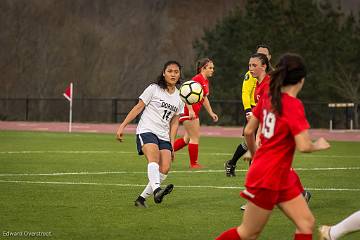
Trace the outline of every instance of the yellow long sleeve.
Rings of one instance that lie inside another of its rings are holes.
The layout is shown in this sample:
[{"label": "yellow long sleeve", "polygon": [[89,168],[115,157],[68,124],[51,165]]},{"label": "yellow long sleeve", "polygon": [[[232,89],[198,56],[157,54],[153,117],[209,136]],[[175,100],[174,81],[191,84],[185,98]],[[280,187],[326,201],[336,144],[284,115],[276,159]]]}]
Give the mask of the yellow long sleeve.
[{"label": "yellow long sleeve", "polygon": [[253,107],[256,105],[254,96],[256,87],[257,79],[253,77],[249,71],[245,74],[242,87],[242,100],[245,112],[250,111],[252,107]]}]

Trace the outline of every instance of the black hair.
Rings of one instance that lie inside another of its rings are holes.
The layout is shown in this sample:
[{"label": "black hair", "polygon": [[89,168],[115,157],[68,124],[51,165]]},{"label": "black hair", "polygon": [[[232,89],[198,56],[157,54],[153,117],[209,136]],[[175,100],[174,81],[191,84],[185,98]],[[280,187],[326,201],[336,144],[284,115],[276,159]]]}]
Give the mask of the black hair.
[{"label": "black hair", "polygon": [[282,111],[281,98],[281,87],[290,85],[294,85],[301,81],[305,77],[307,73],[304,61],[300,55],[292,53],[287,53],[282,55],[275,69],[270,74],[271,79],[270,83],[270,87],[271,103],[273,108],[277,113],[281,115]]},{"label": "black hair", "polygon": [[269,46],[265,44],[259,44],[258,46],[257,44],[256,51],[260,48],[266,48],[271,56],[271,50]]},{"label": "black hair", "polygon": [[167,84],[164,76],[163,75],[165,72],[166,68],[170,65],[174,64],[178,66],[180,71],[180,77],[176,84],[177,87],[179,87],[181,83],[182,78],[181,71],[182,67],[179,62],[178,62],[174,60],[169,60],[171,61],[167,61],[164,65],[161,73],[157,78],[156,82],[155,83],[161,87],[163,89],[167,89]]},{"label": "black hair", "polygon": [[[259,48],[266,48],[268,51],[270,56],[271,54],[271,50],[269,46],[270,45],[264,44],[259,44],[258,46],[257,44],[256,50],[257,52]],[[273,70],[272,64],[271,63],[269,59],[269,70],[266,72]]]},{"label": "black hair", "polygon": [[210,62],[214,62],[211,59],[207,58],[201,58],[203,59],[199,59],[196,64],[196,73],[198,74],[200,73],[202,68],[208,64]]},{"label": "black hair", "polygon": [[266,55],[261,53],[255,53],[249,58],[258,58],[260,60],[261,64],[266,65],[266,69],[265,70],[266,72],[270,71],[270,64],[268,59]]}]

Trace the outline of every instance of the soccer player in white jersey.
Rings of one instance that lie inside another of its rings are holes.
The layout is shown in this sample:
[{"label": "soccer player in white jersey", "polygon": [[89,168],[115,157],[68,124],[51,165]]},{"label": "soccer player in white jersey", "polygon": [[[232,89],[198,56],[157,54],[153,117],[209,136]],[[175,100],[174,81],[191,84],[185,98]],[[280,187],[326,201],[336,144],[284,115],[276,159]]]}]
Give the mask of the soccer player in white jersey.
[{"label": "soccer player in white jersey", "polygon": [[160,187],[161,182],[165,180],[170,169],[172,160],[174,156],[173,147],[179,123],[179,115],[183,112],[184,104],[180,99],[179,92],[176,86],[180,85],[181,73],[181,65],[175,61],[167,61],[164,65],[163,69],[156,82],[147,87],[140,96],[138,102],[128,114],[119,127],[115,137],[122,143],[124,128],[143,111],[136,130],[136,136],[137,148],[139,155],[145,155],[148,163],[147,168],[148,177],[149,181],[144,190],[135,201],[135,206],[140,207],[148,207],[144,200],[153,194],[155,203],[161,203],[164,196],[170,193],[174,187],[172,183],[163,188]]}]

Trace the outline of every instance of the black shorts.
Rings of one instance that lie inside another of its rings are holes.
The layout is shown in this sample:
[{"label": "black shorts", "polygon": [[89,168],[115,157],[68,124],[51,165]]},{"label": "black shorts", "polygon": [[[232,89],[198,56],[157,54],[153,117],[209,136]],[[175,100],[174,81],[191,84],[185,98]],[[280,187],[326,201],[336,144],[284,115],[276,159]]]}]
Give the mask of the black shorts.
[{"label": "black shorts", "polygon": [[137,150],[139,155],[144,155],[144,153],[142,151],[142,146],[145,144],[152,143],[158,145],[159,150],[167,149],[168,150],[172,152],[173,151],[171,143],[168,141],[163,140],[159,139],[156,135],[150,132],[146,132],[146,133],[137,134],[136,136]]}]

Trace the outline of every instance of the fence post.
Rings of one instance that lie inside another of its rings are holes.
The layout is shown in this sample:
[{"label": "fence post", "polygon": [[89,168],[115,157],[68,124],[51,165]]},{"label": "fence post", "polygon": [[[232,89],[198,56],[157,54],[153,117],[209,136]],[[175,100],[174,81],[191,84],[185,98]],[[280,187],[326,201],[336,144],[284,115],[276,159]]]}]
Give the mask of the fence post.
[{"label": "fence post", "polygon": [[345,128],[348,128],[350,126],[348,125],[349,119],[349,109],[348,104],[346,104],[345,111]]},{"label": "fence post", "polygon": [[240,104],[235,103],[236,105],[236,125],[239,126],[240,126],[240,116],[241,108]]},{"label": "fence post", "polygon": [[349,107],[349,111],[350,125],[350,130],[353,130],[354,112],[354,108],[355,104],[353,103],[351,103],[347,106]]},{"label": "fence post", "polygon": [[30,98],[26,97],[25,102],[25,109],[26,107],[25,114],[25,121],[28,121],[29,111],[29,99]]},{"label": "fence post", "polygon": [[328,108],[330,111],[330,115],[329,130],[332,131],[333,129],[334,113],[335,104],[334,103],[330,103],[328,104]]},{"label": "fence post", "polygon": [[114,123],[118,122],[117,121],[117,100],[118,99],[114,98],[112,100],[112,116],[113,116],[112,118]]}]

